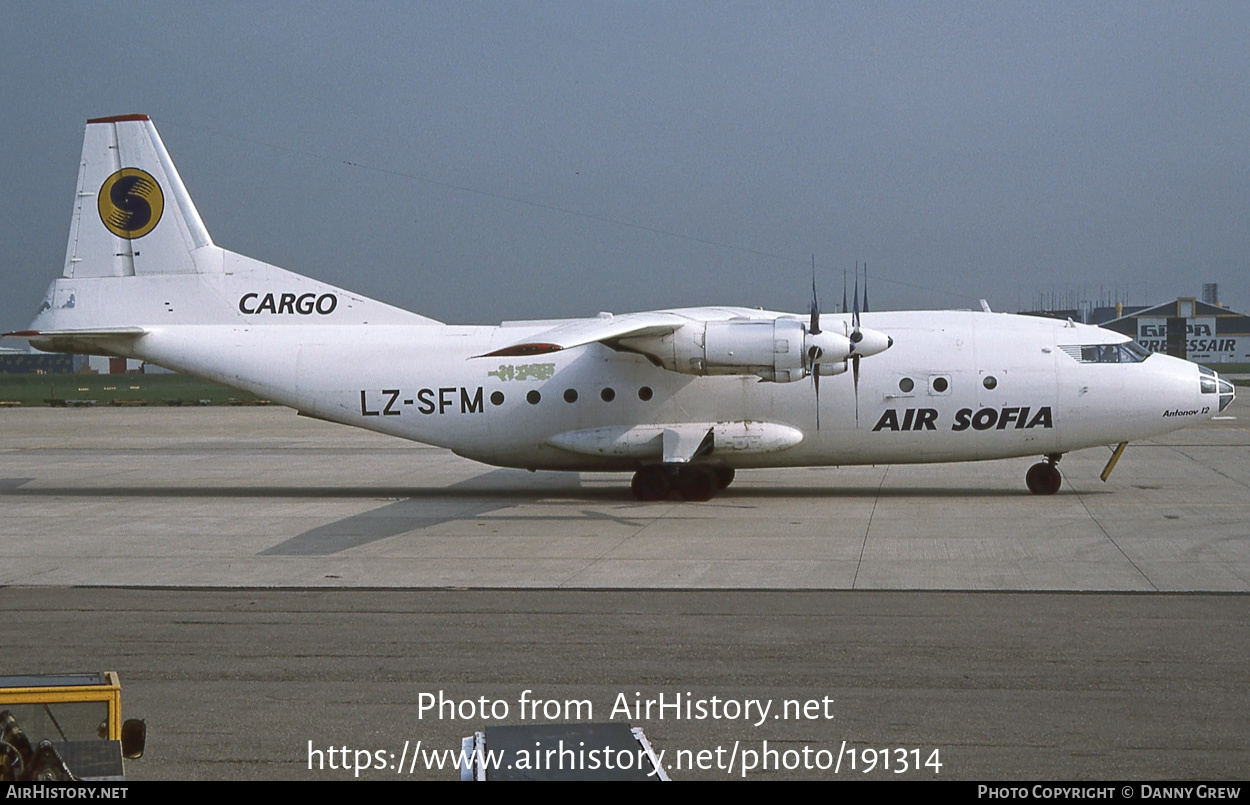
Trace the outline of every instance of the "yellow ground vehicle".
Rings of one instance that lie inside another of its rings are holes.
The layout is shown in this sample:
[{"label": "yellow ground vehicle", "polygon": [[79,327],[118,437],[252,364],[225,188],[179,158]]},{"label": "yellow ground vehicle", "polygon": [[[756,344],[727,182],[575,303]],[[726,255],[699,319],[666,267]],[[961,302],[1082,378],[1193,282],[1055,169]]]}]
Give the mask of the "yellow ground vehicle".
[{"label": "yellow ground vehicle", "polygon": [[116,672],[19,676],[0,676],[0,781],[29,780],[124,780],[123,757],[134,759],[142,756],[146,739],[146,723],[139,719],[121,720],[121,687]]}]

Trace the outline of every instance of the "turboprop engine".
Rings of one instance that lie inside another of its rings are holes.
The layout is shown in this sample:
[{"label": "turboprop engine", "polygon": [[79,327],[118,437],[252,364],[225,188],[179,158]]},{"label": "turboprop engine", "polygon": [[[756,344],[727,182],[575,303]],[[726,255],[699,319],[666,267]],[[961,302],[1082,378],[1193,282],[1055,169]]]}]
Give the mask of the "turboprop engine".
[{"label": "turboprop engine", "polygon": [[861,329],[847,336],[825,330],[812,335],[801,321],[792,319],[714,321],[688,324],[667,335],[626,338],[619,342],[621,347],[647,355],[665,369],[690,375],[755,375],[766,381],[796,382],[812,374],[813,366],[820,375],[832,375],[847,371],[847,360],[855,355],[866,356],[876,354],[889,347],[890,339],[882,333]]}]

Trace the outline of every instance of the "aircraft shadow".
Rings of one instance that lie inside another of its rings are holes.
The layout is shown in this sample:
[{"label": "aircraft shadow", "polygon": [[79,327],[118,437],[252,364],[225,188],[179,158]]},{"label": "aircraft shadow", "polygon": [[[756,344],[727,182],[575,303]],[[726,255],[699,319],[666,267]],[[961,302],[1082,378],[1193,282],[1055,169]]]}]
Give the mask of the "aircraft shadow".
[{"label": "aircraft shadow", "polygon": [[[447,487],[400,486],[366,487],[269,485],[208,487],[196,486],[105,487],[25,486],[37,478],[0,478],[0,497],[115,497],[120,498],[323,499],[388,500],[386,505],[311,529],[261,551],[259,556],[328,556],[407,533],[419,531],[450,522],[467,521],[522,504],[550,500],[623,505],[629,508],[658,505],[634,501],[627,484],[585,487],[576,473],[522,475],[512,470],[494,470]],[[739,508],[760,501],[793,499],[816,500],[872,500],[973,499],[1029,497],[1027,490],[932,487],[819,487],[806,486],[744,487],[726,489],[710,502],[687,504],[689,517],[702,517],[700,510],[710,507]],[[563,514],[545,512],[526,514],[523,519],[562,522],[602,520],[638,528],[644,523],[603,512],[582,509]],[[666,519],[685,519],[681,510],[664,515]],[[683,505],[675,499],[660,505]],[[1074,494],[1066,487],[1058,496]],[[1095,490],[1092,494],[1104,494],[1107,490]]]},{"label": "aircraft shadow", "polygon": [[[577,484],[505,488],[471,485],[472,481],[445,487],[399,486],[377,487],[295,486],[233,486],[63,487],[57,486],[23,487],[37,478],[0,479],[0,497],[90,497],[155,498],[166,497],[211,498],[381,499],[396,498],[431,500],[437,499],[535,501],[551,498],[571,498],[589,501],[616,501],[652,505],[634,500],[626,482],[617,487],[586,488]],[[735,500],[801,498],[813,499],[908,498],[993,498],[1032,497],[1026,489],[996,489],[936,487],[905,487],[901,488],[778,486],[774,487],[733,488],[720,492],[710,503]],[[1114,490],[1082,489],[1080,494],[1106,494]],[[1065,487],[1055,495],[1060,498],[1077,493]],[[681,502],[674,497],[667,502]]]}]

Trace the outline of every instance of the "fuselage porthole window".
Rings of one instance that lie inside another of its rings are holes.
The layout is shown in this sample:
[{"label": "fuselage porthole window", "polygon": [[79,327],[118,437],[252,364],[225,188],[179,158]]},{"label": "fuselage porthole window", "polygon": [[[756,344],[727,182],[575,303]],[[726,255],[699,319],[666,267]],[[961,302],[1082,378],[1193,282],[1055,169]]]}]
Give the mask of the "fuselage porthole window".
[{"label": "fuselage porthole window", "polygon": [[541,394],[536,390],[532,390],[527,393],[526,399],[531,405],[535,405],[539,403],[541,399]]}]

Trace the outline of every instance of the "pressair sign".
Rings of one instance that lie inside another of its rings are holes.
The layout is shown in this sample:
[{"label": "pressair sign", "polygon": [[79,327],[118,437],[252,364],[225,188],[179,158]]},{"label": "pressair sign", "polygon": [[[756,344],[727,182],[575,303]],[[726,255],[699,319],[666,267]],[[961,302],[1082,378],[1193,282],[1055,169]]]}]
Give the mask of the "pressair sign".
[{"label": "pressair sign", "polygon": [[[1186,357],[1191,360],[1232,361],[1250,361],[1250,336],[1216,335],[1216,317],[1196,317],[1186,319]],[[1167,353],[1168,319],[1159,317],[1142,317],[1137,320],[1137,342],[1143,347],[1153,352]]]}]

